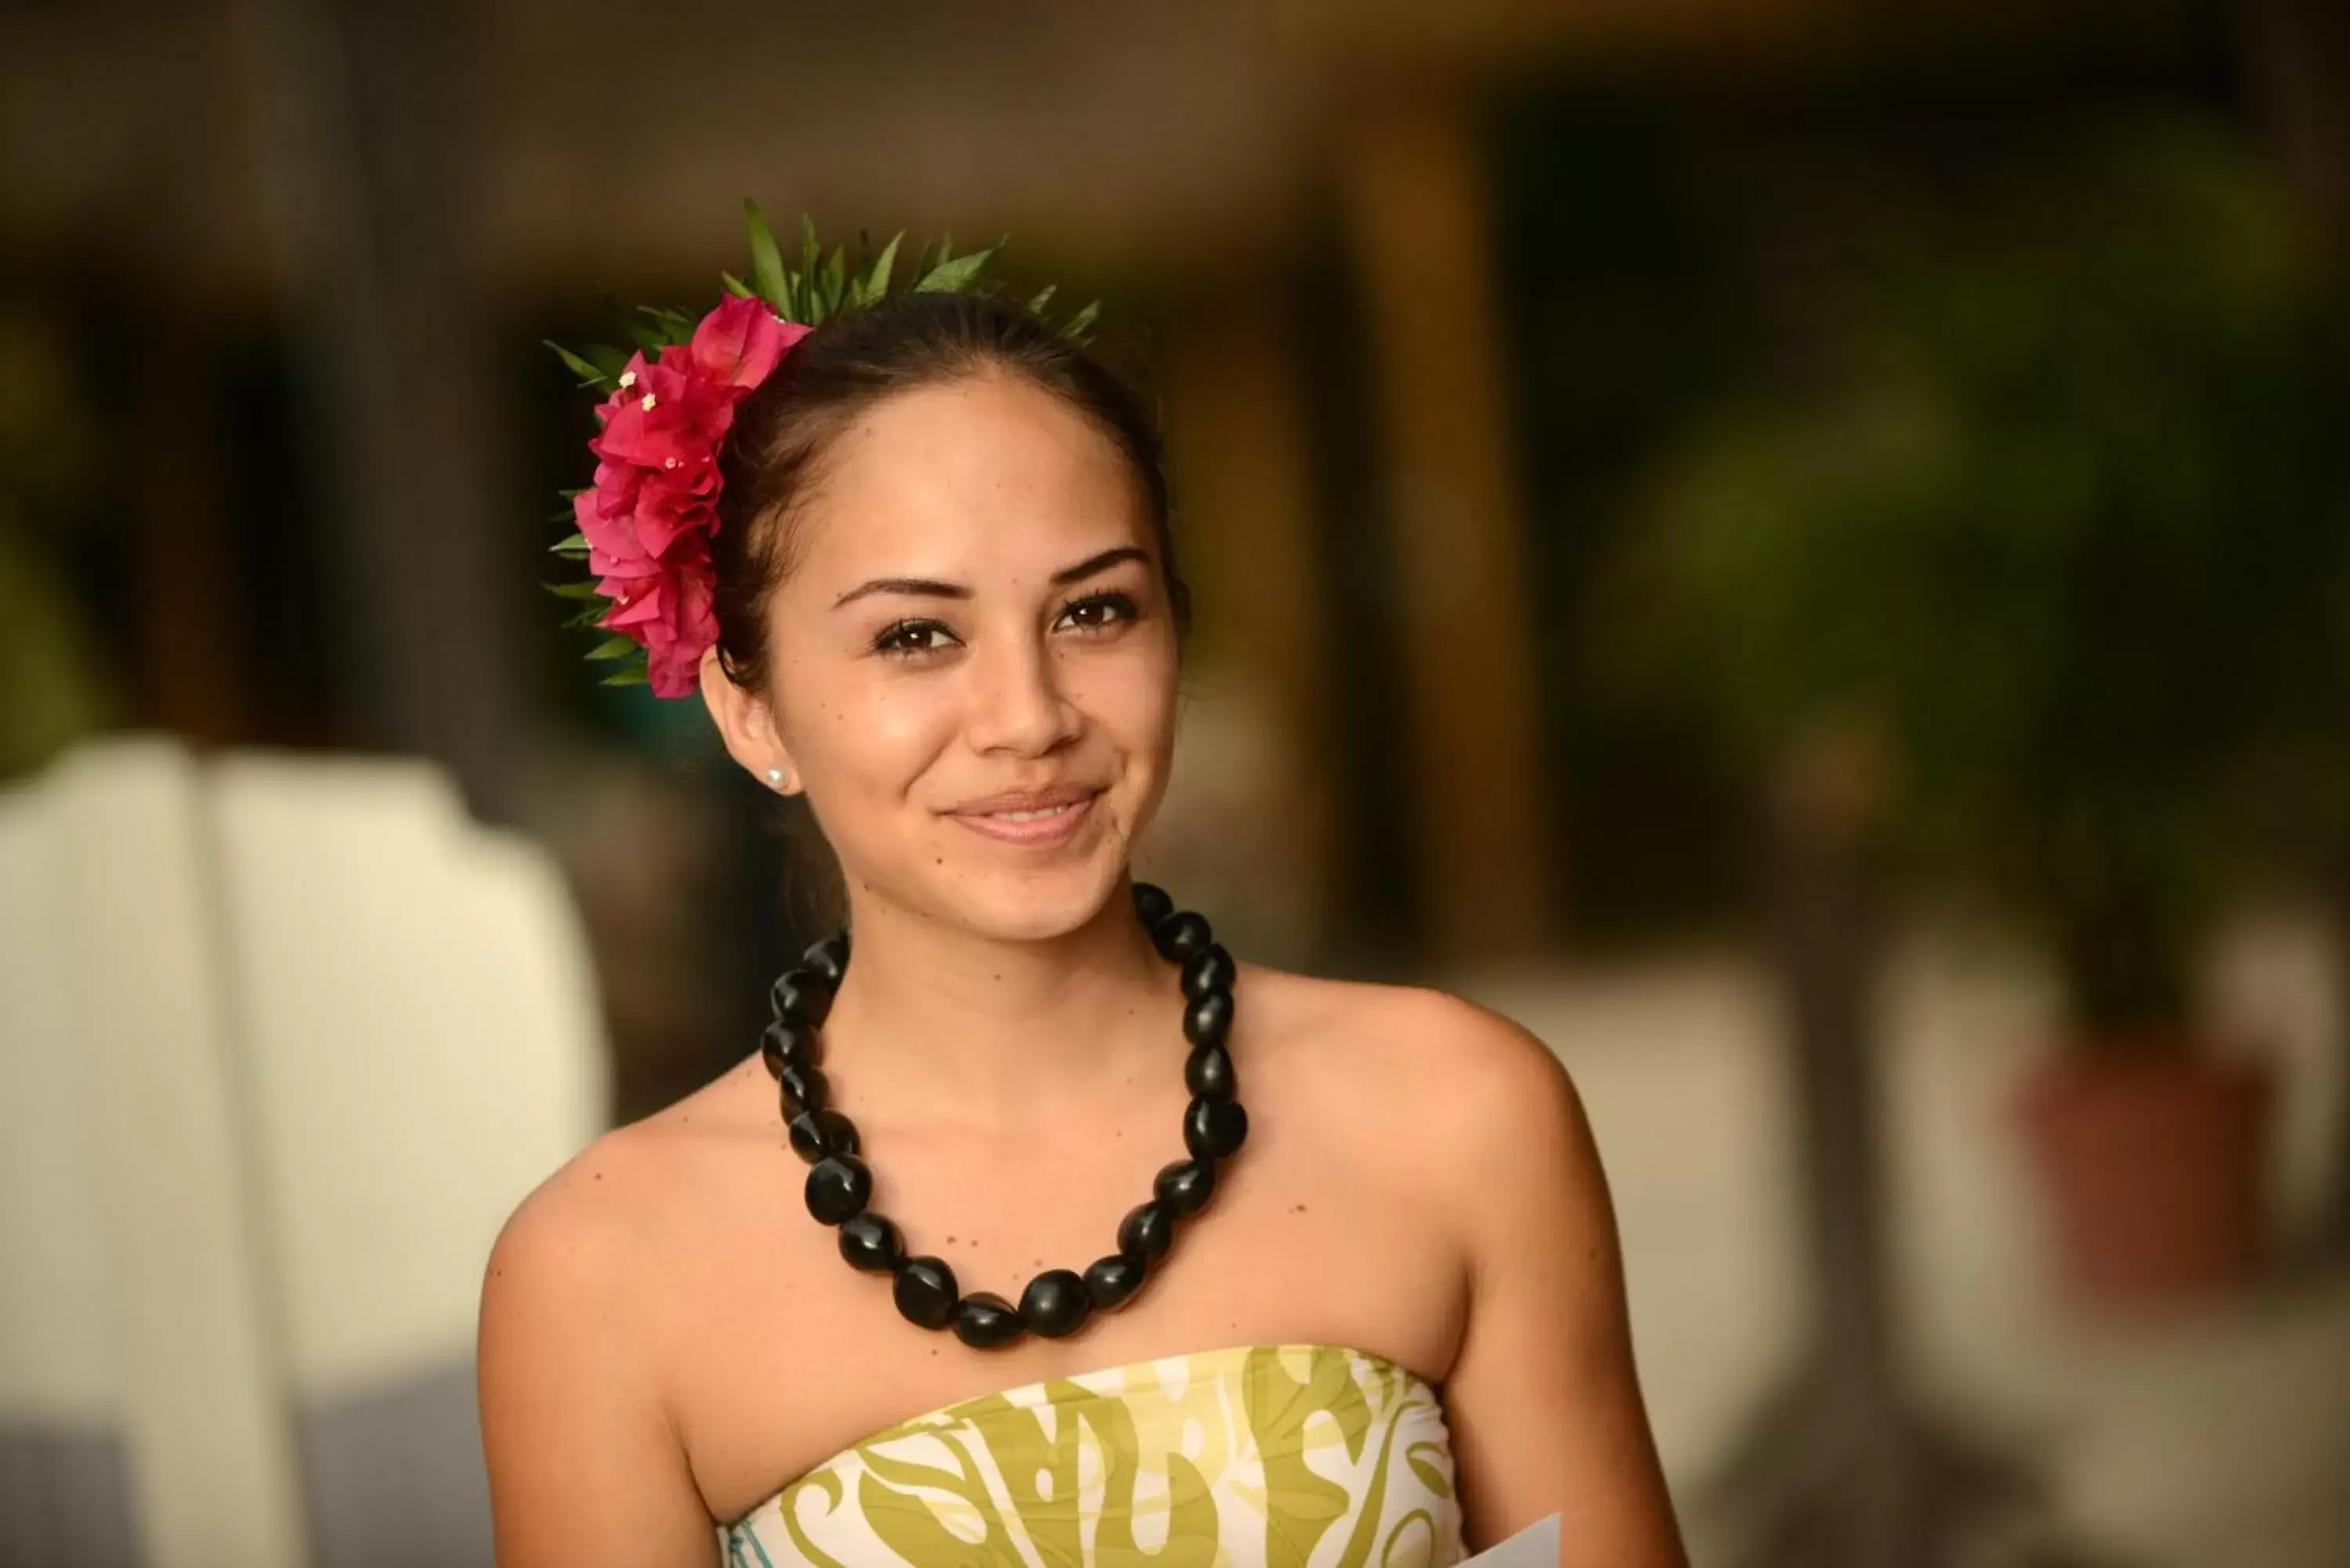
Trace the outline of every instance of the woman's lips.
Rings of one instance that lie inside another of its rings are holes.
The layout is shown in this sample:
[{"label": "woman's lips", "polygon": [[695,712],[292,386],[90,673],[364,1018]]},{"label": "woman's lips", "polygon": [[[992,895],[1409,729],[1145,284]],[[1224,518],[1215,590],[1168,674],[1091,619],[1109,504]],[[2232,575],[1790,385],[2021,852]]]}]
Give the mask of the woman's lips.
[{"label": "woman's lips", "polygon": [[1042,847],[1058,846],[1073,838],[1088,817],[1091,806],[1098,797],[1096,794],[1043,815],[1030,816],[1028,820],[1014,820],[1003,814],[951,814],[954,820],[992,839],[1024,846]]}]

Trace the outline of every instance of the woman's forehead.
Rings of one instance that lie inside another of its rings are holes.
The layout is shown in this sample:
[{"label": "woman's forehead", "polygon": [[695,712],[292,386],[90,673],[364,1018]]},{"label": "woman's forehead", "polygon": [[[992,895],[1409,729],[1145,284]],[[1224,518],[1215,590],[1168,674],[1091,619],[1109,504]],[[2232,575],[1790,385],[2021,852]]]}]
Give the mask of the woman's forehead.
[{"label": "woman's forehead", "polygon": [[974,573],[1055,569],[1102,548],[1142,539],[1145,522],[1139,488],[1114,441],[1057,396],[1016,378],[989,374],[901,394],[878,406],[844,434],[803,522],[810,527],[801,570],[820,589],[881,574],[966,577]]}]

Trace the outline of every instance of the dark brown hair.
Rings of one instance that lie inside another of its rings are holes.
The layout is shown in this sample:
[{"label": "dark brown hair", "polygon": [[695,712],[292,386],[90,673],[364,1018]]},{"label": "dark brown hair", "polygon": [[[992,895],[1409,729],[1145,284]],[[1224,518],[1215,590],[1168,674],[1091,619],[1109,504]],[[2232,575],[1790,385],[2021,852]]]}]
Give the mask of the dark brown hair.
[{"label": "dark brown hair", "polygon": [[861,416],[894,395],[952,382],[992,370],[1013,374],[1059,398],[1108,437],[1130,469],[1145,504],[1180,644],[1190,626],[1190,593],[1176,566],[1161,443],[1150,411],[1133,388],[1094,355],[1015,303],[978,293],[909,293],[819,326],[793,348],[775,373],[742,403],[721,455],[723,488],[712,554],[719,655],[729,678],[745,688],[760,688],[767,662],[766,602],[797,564],[795,514],[821,481],[823,464],[837,441]]}]

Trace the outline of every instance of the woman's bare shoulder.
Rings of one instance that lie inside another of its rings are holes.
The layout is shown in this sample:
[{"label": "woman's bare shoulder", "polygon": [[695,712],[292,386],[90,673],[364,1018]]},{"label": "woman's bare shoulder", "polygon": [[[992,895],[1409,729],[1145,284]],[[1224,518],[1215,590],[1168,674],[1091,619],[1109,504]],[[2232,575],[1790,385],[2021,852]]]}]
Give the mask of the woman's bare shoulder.
[{"label": "woman's bare shoulder", "polygon": [[592,1302],[606,1318],[626,1310],[634,1283],[665,1277],[660,1265],[681,1248],[696,1244],[695,1230],[708,1222],[713,1189],[723,1189],[724,1167],[764,1130],[744,1112],[739,1068],[662,1110],[602,1134],[532,1190],[508,1217],[493,1248],[484,1282],[484,1311],[501,1300],[535,1312]]},{"label": "woman's bare shoulder", "polygon": [[711,1522],[679,1433],[671,1369],[681,1331],[678,1284],[694,1247],[707,1245],[692,1189],[711,1168],[723,1168],[726,1121],[706,1091],[652,1116],[605,1134],[541,1183],[509,1216],[488,1258],[482,1294],[476,1382],[501,1561],[613,1561],[619,1542],[629,1560],[690,1561],[707,1548]]},{"label": "woman's bare shoulder", "polygon": [[1429,1073],[1441,1073],[1449,1088],[1483,1088],[1502,1096],[1565,1075],[1557,1057],[1536,1035],[1512,1018],[1459,994],[1427,984],[1330,978],[1243,963],[1237,990],[1244,1009],[1263,1008],[1258,1033],[1270,1054],[1298,1057],[1302,1066],[1397,1077],[1391,1087],[1427,1089]]},{"label": "woman's bare shoulder", "polygon": [[1410,1145],[1428,1150],[1440,1168],[1492,1168],[1581,1142],[1586,1135],[1577,1093],[1561,1060],[1541,1039],[1514,1019],[1464,996],[1428,984],[1326,978],[1243,964],[1239,983],[1262,997],[1266,1065],[1279,1083],[1312,1092],[1322,1104],[1337,1096],[1360,1114],[1354,1120],[1386,1133],[1407,1123],[1414,1130]]}]

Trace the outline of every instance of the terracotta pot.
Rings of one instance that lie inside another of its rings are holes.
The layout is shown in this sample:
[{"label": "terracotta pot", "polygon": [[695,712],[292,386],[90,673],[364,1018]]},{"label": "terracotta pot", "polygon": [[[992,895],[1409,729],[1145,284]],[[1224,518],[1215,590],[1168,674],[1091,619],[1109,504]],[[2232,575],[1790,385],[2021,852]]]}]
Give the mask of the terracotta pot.
[{"label": "terracotta pot", "polygon": [[2252,1276],[2263,1254],[2268,1132],[2274,1085],[2264,1064],[2194,1050],[2067,1054],[2027,1085],[2018,1108],[2043,1181],[2061,1275],[2077,1300],[2096,1306],[2130,1307],[2165,1304],[2240,1290]]}]

